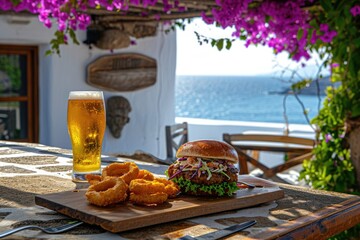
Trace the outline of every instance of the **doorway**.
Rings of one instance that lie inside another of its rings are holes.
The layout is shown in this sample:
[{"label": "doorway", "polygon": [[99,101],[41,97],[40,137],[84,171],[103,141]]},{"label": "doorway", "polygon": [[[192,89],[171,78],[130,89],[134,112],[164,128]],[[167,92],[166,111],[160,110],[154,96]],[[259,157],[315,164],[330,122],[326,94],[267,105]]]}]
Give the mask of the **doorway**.
[{"label": "doorway", "polygon": [[4,140],[28,142],[38,142],[39,129],[38,90],[38,46],[8,45],[0,45],[0,140]]}]

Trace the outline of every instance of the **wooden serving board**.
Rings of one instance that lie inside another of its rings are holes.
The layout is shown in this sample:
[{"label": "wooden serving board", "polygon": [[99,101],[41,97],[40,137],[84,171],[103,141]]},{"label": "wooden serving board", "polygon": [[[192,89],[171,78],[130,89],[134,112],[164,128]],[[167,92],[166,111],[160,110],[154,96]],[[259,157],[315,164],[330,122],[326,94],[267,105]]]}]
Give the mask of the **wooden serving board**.
[{"label": "wooden serving board", "polygon": [[104,229],[113,232],[119,232],[162,223],[194,217],[214,213],[254,206],[284,197],[284,192],[275,183],[258,178],[246,175],[241,175],[238,180],[254,184],[262,187],[240,189],[233,197],[212,198],[204,197],[182,196],[173,199],[169,199],[168,202],[158,206],[137,206],[130,203],[129,202],[115,205],[110,207],[99,207],[89,204],[85,196],[85,190],[76,190],[36,196],[35,201],[36,204],[53,210],[73,218],[80,220],[89,224],[94,224],[100,226]]}]

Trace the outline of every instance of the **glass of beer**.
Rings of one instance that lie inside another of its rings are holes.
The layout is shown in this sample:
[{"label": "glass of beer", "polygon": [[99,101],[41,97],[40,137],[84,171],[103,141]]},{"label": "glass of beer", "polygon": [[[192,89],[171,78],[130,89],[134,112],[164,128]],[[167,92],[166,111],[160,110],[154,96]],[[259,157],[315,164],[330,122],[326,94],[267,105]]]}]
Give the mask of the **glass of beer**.
[{"label": "glass of beer", "polygon": [[106,117],[104,100],[102,91],[71,91],[69,94],[67,119],[69,135],[72,143],[73,161],[73,167],[72,178],[74,182],[82,182],[86,181],[85,174],[101,174],[101,157],[102,143],[106,125]]}]

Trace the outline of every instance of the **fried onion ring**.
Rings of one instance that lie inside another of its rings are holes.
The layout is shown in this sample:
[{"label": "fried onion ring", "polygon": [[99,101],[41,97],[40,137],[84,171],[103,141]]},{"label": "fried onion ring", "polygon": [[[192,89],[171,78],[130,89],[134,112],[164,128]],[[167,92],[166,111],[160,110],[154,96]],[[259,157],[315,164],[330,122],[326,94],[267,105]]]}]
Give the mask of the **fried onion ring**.
[{"label": "fried onion ring", "polygon": [[140,205],[156,205],[164,203],[167,200],[168,196],[166,193],[160,192],[161,193],[147,194],[140,194],[130,193],[130,197],[129,199],[132,203]]},{"label": "fried onion ring", "polygon": [[139,175],[139,170],[138,166],[135,163],[131,162],[127,162],[125,163],[113,163],[104,168],[102,172],[102,176],[103,178],[111,176],[112,177],[119,177],[121,178],[128,184]]},{"label": "fried onion ring", "polygon": [[150,180],[150,181],[154,180],[155,177],[154,176],[150,171],[144,169],[140,169],[142,170],[139,170],[139,175],[138,173],[137,179],[141,179]]},{"label": "fried onion ring", "polygon": [[157,182],[161,183],[165,185],[165,194],[166,192],[169,196],[170,197],[174,197],[178,195],[180,191],[180,189],[178,185],[174,182],[170,180],[168,180],[164,178],[155,178],[154,181]]},{"label": "fried onion ring", "polygon": [[102,181],[102,176],[98,175],[90,174],[86,174],[88,175],[85,175],[86,180],[88,181],[90,185],[93,185],[98,183]]},{"label": "fried onion ring", "polygon": [[124,201],[126,200],[127,194],[128,186],[123,179],[115,177],[109,177],[104,179],[104,180],[89,187],[86,193],[86,197],[90,203],[99,206],[106,206]]},{"label": "fried onion ring", "polygon": [[129,189],[130,191],[135,193],[136,194],[153,194],[161,192],[165,193],[165,185],[159,182],[151,181],[143,179],[135,179],[130,182]]}]

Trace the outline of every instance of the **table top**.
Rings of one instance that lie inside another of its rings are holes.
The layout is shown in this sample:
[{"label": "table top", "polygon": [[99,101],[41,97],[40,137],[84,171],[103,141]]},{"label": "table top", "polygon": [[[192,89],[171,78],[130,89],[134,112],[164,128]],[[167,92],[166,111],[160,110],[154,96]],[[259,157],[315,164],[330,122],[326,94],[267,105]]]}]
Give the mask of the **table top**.
[{"label": "table top", "polygon": [[[84,224],[66,233],[58,235],[47,235],[35,230],[26,230],[12,235],[10,239],[20,239],[27,237],[38,239],[61,239],[65,237],[69,239],[175,239],[186,235],[197,236],[238,223],[255,219],[258,223],[250,228],[225,239],[273,239],[293,237],[295,239],[325,239],[360,223],[360,198],[352,195],[317,190],[284,184],[279,184],[280,188],[284,190],[285,197],[281,199],[253,207],[229,211],[162,224],[119,233],[110,233],[96,226]],[[54,226],[63,223],[69,218],[48,209],[35,205],[35,195],[62,192],[84,187],[84,185],[76,184],[71,181],[71,173],[72,165],[71,150],[62,149],[38,144],[20,143],[0,141],[0,232],[24,224],[42,224]],[[140,168],[147,169],[159,175],[163,174],[168,166],[136,161]],[[125,161],[130,159],[103,156],[103,162],[104,166],[110,162],[120,160]]]},{"label": "table top", "polygon": [[299,153],[306,152],[306,151],[310,152],[313,148],[312,146],[307,146],[295,144],[274,143],[264,142],[239,142],[235,141],[231,143],[233,144],[231,145],[236,146],[243,150],[254,150],[261,151],[282,152],[288,152]]}]

